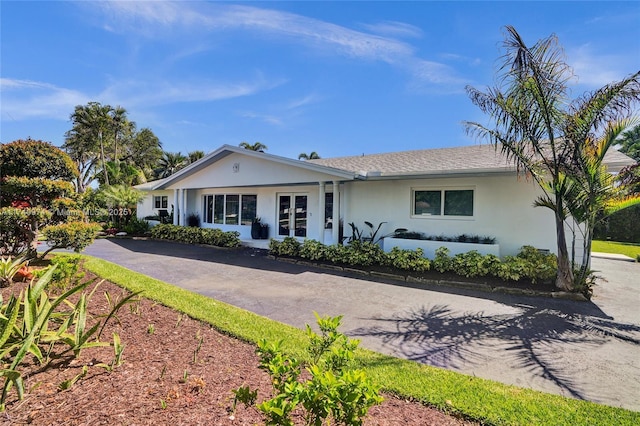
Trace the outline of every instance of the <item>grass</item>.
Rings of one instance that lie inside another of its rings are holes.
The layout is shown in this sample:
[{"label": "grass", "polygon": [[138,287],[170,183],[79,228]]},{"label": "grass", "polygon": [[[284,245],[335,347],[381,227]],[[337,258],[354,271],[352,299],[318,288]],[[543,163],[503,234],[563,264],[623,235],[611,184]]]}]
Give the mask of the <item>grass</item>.
[{"label": "grass", "polygon": [[[640,425],[640,413],[516,387],[445,370],[360,349],[357,353],[357,361],[377,383],[383,383],[386,391],[402,396],[415,399],[448,412],[493,425]],[[95,274],[131,291],[143,291],[142,295],[211,325],[223,332],[245,341],[255,343],[264,338],[268,340],[282,340],[284,349],[293,355],[303,358],[307,341],[303,330],[280,323],[247,311],[177,287],[100,259],[85,256],[85,268]]]},{"label": "grass", "polygon": [[640,256],[640,244],[632,243],[619,242],[603,241],[594,240],[592,243],[592,251],[596,252],[609,253],[623,254],[633,259],[638,259],[638,256]]}]

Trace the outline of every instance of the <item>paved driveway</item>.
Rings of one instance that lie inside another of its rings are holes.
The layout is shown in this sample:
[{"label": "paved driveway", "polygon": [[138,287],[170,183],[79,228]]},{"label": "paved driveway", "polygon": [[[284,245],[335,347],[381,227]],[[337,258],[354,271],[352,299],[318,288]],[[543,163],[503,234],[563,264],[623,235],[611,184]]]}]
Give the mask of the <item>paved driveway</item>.
[{"label": "paved driveway", "polygon": [[590,303],[545,298],[507,295],[444,287],[424,289],[413,286],[346,276],[330,271],[270,260],[259,251],[214,249],[165,242],[118,239],[100,239],[85,252],[153,277],[300,328],[315,322],[313,310],[322,315],[344,315],[343,329],[348,335],[361,339],[362,346],[379,352],[505,383],[640,411],[640,264],[620,261],[594,258],[592,267],[608,280],[596,287],[594,299]]}]

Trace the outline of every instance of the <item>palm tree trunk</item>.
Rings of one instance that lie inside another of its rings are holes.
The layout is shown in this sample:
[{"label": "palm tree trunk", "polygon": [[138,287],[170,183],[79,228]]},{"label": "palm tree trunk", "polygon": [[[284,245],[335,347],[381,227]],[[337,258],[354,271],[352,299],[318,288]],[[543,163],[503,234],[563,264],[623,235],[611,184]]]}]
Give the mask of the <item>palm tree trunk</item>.
[{"label": "palm tree trunk", "polygon": [[102,164],[105,180],[106,185],[109,186],[108,172],[106,166],[104,152],[104,147],[103,143],[102,132],[100,132],[99,135],[101,154],[101,158]]},{"label": "palm tree trunk", "polygon": [[564,225],[564,221],[561,216],[563,209],[562,200],[557,196],[556,203],[556,211],[555,216],[557,236],[558,258],[558,270],[556,280],[556,287],[564,291],[571,291],[573,288],[574,279],[571,264],[569,258],[566,240],[566,235]]}]

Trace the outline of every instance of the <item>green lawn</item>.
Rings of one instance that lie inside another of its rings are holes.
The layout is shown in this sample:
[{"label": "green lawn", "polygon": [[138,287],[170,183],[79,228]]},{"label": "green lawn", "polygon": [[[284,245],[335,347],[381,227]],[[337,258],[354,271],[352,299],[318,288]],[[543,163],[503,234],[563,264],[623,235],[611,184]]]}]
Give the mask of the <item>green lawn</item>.
[{"label": "green lawn", "polygon": [[[420,401],[431,406],[491,425],[640,425],[640,413],[516,387],[449,371],[360,349],[357,353],[357,361],[375,381],[384,385],[384,389],[395,394]],[[286,325],[238,308],[143,275],[106,261],[86,256],[85,267],[95,274],[132,291],[143,291],[142,295],[214,326],[219,330],[245,341],[254,343],[263,338],[273,341],[282,339],[284,350],[302,359],[307,342],[303,330]]]},{"label": "green lawn", "polygon": [[603,241],[594,240],[592,243],[592,251],[594,252],[611,253],[622,254],[632,258],[637,259],[640,254],[640,244],[619,242]]}]

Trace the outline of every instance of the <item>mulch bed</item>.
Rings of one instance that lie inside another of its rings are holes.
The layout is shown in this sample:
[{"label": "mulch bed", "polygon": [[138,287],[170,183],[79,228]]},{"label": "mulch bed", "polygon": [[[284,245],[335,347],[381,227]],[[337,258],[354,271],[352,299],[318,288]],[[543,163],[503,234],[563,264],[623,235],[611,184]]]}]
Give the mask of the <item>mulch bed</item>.
[{"label": "mulch bed", "polygon": [[[238,404],[234,413],[232,390],[246,385],[259,390],[259,402],[270,395],[271,385],[268,375],[258,368],[258,359],[253,345],[222,334],[209,325],[192,319],[160,304],[143,298],[127,305],[120,310],[116,320],[109,322],[102,337],[102,341],[110,341],[113,332],[118,333],[124,346],[123,364],[110,371],[96,364],[110,364],[114,358],[113,347],[83,350],[78,358],[53,359],[46,369],[32,362],[23,368],[26,396],[19,402],[13,389],[10,394],[5,412],[0,413],[0,424],[71,425],[245,425],[263,424],[262,418],[256,409]],[[458,425],[473,424],[416,402],[399,399],[392,395],[385,395],[382,405],[370,409],[365,425]],[[108,292],[112,299],[122,298],[126,292],[110,282],[103,282],[90,301],[89,310],[95,320],[109,311],[109,307],[104,293]],[[60,384],[81,374],[85,366],[89,372],[67,390],[59,390]],[[16,284],[2,290],[4,301],[13,292],[19,292],[25,284]],[[299,417],[296,424],[303,424]]]}]

